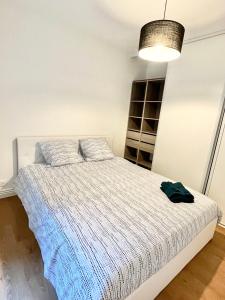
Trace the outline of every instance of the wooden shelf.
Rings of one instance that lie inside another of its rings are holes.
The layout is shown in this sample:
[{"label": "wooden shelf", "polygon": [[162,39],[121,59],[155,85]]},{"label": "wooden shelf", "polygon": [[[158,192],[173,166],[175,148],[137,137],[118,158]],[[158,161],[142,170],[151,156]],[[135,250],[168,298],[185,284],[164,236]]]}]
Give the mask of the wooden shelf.
[{"label": "wooden shelf", "polygon": [[146,94],[146,101],[161,101],[162,99],[163,92],[164,86],[164,80],[158,80],[156,81],[150,81],[148,82],[148,86]]},{"label": "wooden shelf", "polygon": [[158,121],[159,119],[160,118],[147,117],[146,117],[143,119],[150,120],[154,120]]},{"label": "wooden shelf", "polygon": [[144,161],[138,161],[138,165],[140,165],[145,166],[145,167],[150,169],[152,165],[152,162],[148,162],[143,160]]},{"label": "wooden shelf", "polygon": [[140,118],[133,117],[129,117],[128,124],[128,128],[132,130],[140,131],[141,127],[142,119]]},{"label": "wooden shelf", "polygon": [[156,136],[157,133],[146,131],[143,130],[140,132],[148,135],[152,135]]},{"label": "wooden shelf", "polygon": [[145,105],[144,114],[144,118],[160,119],[159,118],[161,107],[161,102],[146,102]]},{"label": "wooden shelf", "polygon": [[144,119],[143,122],[142,131],[146,133],[152,134],[156,134],[157,132],[158,124],[158,120],[146,119]]},{"label": "wooden shelf", "polygon": [[139,117],[141,118],[143,114],[144,102],[132,102],[130,105],[129,116],[135,117]]},{"label": "wooden shelf", "polygon": [[[155,145],[156,135],[148,134],[142,132],[141,135],[140,141],[143,142],[148,143],[154,145],[154,143]],[[140,133],[139,134],[140,136]]]},{"label": "wooden shelf", "polygon": [[140,142],[139,145],[139,150],[141,150],[147,153],[149,153],[153,154],[154,152],[154,145],[148,143]]},{"label": "wooden shelf", "polygon": [[125,153],[124,157],[129,160],[133,162],[136,162],[137,161],[137,157],[138,151],[137,149],[129,146],[126,146],[125,149]]},{"label": "wooden shelf", "polygon": [[162,101],[163,90],[164,86],[164,79],[162,78],[152,80],[139,80],[133,82],[132,87],[130,107],[128,121],[128,127],[125,150],[124,157],[129,161],[149,170],[151,169],[153,159],[155,144]]},{"label": "wooden shelf", "polygon": [[145,97],[145,95],[147,83],[146,81],[137,81],[139,82],[134,81],[132,87],[131,100],[133,100],[138,101],[136,100],[144,101]]},{"label": "wooden shelf", "polygon": [[126,141],[126,145],[133,148],[138,149],[139,147],[139,141],[127,138]]},{"label": "wooden shelf", "polygon": [[129,131],[139,132],[141,131],[136,129],[130,128],[128,128]]},{"label": "wooden shelf", "polygon": [[153,154],[148,152],[146,152],[142,150],[140,150],[138,156],[138,161],[137,159],[138,164],[142,165],[150,169],[152,165]]},{"label": "wooden shelf", "polygon": [[132,130],[128,130],[127,133],[127,138],[129,138],[134,140],[138,140],[139,141],[141,135],[140,132],[137,132]]}]

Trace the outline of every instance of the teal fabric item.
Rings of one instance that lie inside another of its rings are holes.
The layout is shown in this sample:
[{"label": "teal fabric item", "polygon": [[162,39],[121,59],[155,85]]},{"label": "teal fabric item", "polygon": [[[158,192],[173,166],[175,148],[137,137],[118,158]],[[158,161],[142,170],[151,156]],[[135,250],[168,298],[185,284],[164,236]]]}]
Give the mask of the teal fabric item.
[{"label": "teal fabric item", "polygon": [[185,188],[181,182],[171,183],[173,182],[162,182],[161,185],[161,189],[173,203],[178,203],[182,202],[189,203],[193,203],[194,201],[194,196]]}]

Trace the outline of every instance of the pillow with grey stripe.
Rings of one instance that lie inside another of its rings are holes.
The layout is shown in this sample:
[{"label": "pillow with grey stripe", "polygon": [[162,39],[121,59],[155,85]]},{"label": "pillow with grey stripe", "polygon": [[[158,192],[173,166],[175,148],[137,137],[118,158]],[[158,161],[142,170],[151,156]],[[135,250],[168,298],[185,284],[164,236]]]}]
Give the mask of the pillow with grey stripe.
[{"label": "pillow with grey stripe", "polygon": [[73,140],[53,140],[51,141],[47,141],[39,142],[40,147],[43,155],[47,164],[49,164],[52,166],[59,166],[78,163],[83,161],[83,158],[79,152],[79,141]]},{"label": "pillow with grey stripe", "polygon": [[81,150],[85,160],[88,161],[94,161],[105,160],[114,158],[114,155],[111,150],[105,138],[86,138],[88,139],[84,139],[80,140],[80,142]]}]

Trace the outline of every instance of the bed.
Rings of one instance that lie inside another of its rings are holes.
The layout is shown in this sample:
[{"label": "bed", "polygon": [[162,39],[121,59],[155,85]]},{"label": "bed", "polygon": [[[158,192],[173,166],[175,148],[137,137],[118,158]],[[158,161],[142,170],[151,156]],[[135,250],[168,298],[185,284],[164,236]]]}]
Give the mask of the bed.
[{"label": "bed", "polygon": [[[59,299],[88,300],[149,300],[154,299],[157,295],[213,236],[218,218],[220,213],[215,202],[198,192],[192,191],[195,197],[195,204],[189,204],[181,203],[177,204],[171,203],[161,191],[160,186],[161,182],[168,179],[137,166],[119,157],[108,160],[95,162],[88,162],[58,167],[52,167],[45,165],[37,147],[37,142],[53,137],[19,137],[18,142],[18,156],[19,172],[15,184],[15,189],[25,208],[29,219],[29,226],[34,233],[40,247],[44,264],[44,275],[52,284],[55,288]],[[112,140],[107,137],[109,144]]]}]

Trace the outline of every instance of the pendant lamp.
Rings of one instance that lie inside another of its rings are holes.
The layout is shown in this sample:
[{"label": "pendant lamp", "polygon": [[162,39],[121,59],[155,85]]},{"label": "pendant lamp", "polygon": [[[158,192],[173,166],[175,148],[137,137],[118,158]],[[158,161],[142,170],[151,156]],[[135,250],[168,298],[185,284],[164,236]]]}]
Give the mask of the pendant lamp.
[{"label": "pendant lamp", "polygon": [[163,19],[150,22],[144,25],[141,30],[140,37],[139,47],[139,51],[138,55],[143,59],[150,61],[161,62],[167,62],[175,59],[179,57],[181,53],[182,46],[185,29],[183,25],[175,21],[171,20],[167,20],[165,19],[167,4],[167,0],[166,0],[165,4],[164,15]]}]

